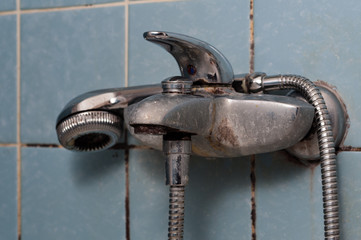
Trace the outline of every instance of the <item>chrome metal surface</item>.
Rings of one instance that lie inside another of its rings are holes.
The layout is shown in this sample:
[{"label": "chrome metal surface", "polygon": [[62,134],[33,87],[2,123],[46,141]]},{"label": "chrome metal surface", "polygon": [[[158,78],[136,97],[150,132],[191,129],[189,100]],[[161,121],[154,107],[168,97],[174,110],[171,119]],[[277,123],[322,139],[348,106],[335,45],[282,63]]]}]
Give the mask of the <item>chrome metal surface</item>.
[{"label": "chrome metal surface", "polygon": [[166,184],[170,186],[169,203],[169,207],[168,240],[183,240],[184,211],[184,194],[185,186],[188,182],[188,169],[191,152],[191,139],[190,135],[182,133],[168,133],[163,138],[163,151],[166,157]]},{"label": "chrome metal surface", "polygon": [[144,98],[152,95],[157,94],[162,92],[162,88],[160,84],[156,84],[154,85],[148,85],[132,87],[125,88],[121,88],[105,89],[88,92],[77,97],[71,100],[64,108],[59,115],[57,119],[57,125],[65,118],[73,114],[91,110],[96,110],[100,109],[104,110],[121,109],[126,107],[136,101],[138,101]]},{"label": "chrome metal surface", "polygon": [[[317,81],[313,83],[319,88],[324,99],[330,116],[332,128],[333,135],[336,147],[341,145],[347,134],[348,121],[349,122],[346,108],[341,97],[337,92],[334,87],[325,82],[321,81]],[[305,138],[291,147],[286,149],[290,153],[300,159],[307,160],[316,160],[320,159],[320,154],[317,133],[317,128],[316,123],[311,130]],[[289,92],[289,96],[296,97],[302,99],[301,94],[296,91]]]},{"label": "chrome metal surface", "polygon": [[162,81],[163,94],[164,93],[175,93],[190,94],[192,89],[192,86],[193,82],[188,80],[188,79],[181,77],[172,77]]},{"label": "chrome metal surface", "polygon": [[263,81],[264,76],[266,76],[266,74],[264,73],[256,72],[251,74],[246,77],[246,85],[243,86],[247,88],[245,88],[244,91],[248,93],[257,93],[261,92],[264,88]]},{"label": "chrome metal surface", "polygon": [[168,131],[192,133],[192,152],[197,155],[209,157],[234,157],[274,151],[290,147],[302,139],[310,129],[314,113],[314,108],[303,101],[290,97],[270,95],[251,95],[238,93],[229,88],[221,88],[205,89],[202,94],[201,88],[195,90],[198,95],[166,94],[160,94],[152,96],[128,107],[124,113],[126,126],[134,136],[148,146],[162,150],[162,137],[157,135]]},{"label": "chrome metal surface", "polygon": [[59,141],[66,149],[77,151],[98,151],[109,148],[116,144],[121,136],[123,119],[121,110],[136,101],[138,101],[148,96],[162,92],[160,84],[137,87],[106,89],[89,92],[81,95],[75,98],[68,103],[59,115],[57,121],[57,132]]},{"label": "chrome metal surface", "polygon": [[191,152],[191,142],[189,137],[188,139],[176,140],[171,140],[167,139],[163,140],[163,151],[166,157],[166,185],[186,185],[188,182],[188,169]]},{"label": "chrome metal surface", "polygon": [[209,44],[200,40],[184,35],[175,33],[156,31],[144,32],[144,37],[145,39],[161,46],[173,56],[178,63],[182,76],[193,81],[197,81],[207,83],[230,83],[233,79],[233,70],[231,65],[225,57],[215,48]]},{"label": "chrome metal surface", "polygon": [[90,111],[88,112],[84,112],[72,115],[61,122],[57,127],[57,131],[59,142],[67,149],[75,151],[100,151],[109,148],[117,143],[121,137],[122,125],[122,119],[117,115],[103,111]]},{"label": "chrome metal surface", "polygon": [[293,75],[276,75],[278,76],[263,77],[264,85],[272,83],[275,83],[274,87],[281,89],[296,89],[314,106],[316,111],[315,114],[317,126],[317,131],[320,155],[321,157],[321,176],[322,180],[323,202],[324,224],[324,236],[325,240],[338,240],[340,235],[339,222],[338,191],[337,172],[335,148],[330,115],[328,112],[326,104],[320,91],[310,80],[301,76]]},{"label": "chrome metal surface", "polygon": [[169,212],[168,233],[168,240],[182,240],[183,238],[184,216],[184,207],[185,199],[184,195],[185,191],[185,186],[170,186],[169,199]]}]

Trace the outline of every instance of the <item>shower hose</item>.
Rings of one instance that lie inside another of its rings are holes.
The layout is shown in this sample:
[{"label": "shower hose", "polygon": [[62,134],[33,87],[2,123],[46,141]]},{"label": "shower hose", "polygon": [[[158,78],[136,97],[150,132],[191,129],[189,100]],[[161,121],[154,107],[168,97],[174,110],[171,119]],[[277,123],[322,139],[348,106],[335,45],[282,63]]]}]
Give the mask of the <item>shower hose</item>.
[{"label": "shower hose", "polygon": [[336,160],[335,147],[331,123],[330,117],[323,97],[320,91],[313,82],[304,77],[295,75],[279,75],[277,76],[264,76],[262,87],[265,90],[277,87],[279,89],[294,89],[300,92],[310,104],[314,105],[317,128],[318,142],[320,151],[320,155],[323,201],[324,227],[324,240],[338,240],[340,235],[339,226],[338,199],[337,174],[336,167]]}]

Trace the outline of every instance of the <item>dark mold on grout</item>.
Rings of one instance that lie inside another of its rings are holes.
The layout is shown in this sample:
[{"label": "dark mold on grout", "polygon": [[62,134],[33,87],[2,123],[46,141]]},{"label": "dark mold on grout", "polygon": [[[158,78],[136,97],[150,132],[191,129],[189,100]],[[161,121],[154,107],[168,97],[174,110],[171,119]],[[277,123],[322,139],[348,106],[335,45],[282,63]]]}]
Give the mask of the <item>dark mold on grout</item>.
[{"label": "dark mold on grout", "polygon": [[[126,171],[125,180],[126,187],[125,200],[125,214],[126,222],[125,220],[126,236],[126,240],[130,240],[130,202],[129,197],[130,193],[129,188],[129,149],[128,147],[125,151],[124,158],[125,156],[125,173]],[[125,144],[127,147],[128,143],[128,138],[126,133],[125,138]]]},{"label": "dark mold on grout", "polygon": [[252,155],[251,158],[251,171],[250,175],[251,185],[251,214],[252,232],[251,240],[256,240],[256,201],[255,196],[256,182],[256,178],[255,167],[256,159],[255,155]]},{"label": "dark mold on grout", "polygon": [[249,62],[249,67],[250,73],[253,73],[254,71],[254,54],[255,50],[254,35],[254,0],[250,0],[250,13],[249,17],[250,23],[250,46],[249,53],[250,51]]},{"label": "dark mold on grout", "polygon": [[[256,175],[255,171],[256,163],[256,159],[255,155],[251,155],[251,171],[250,175],[251,185],[251,215],[252,233],[251,238],[252,240],[256,240],[257,239],[256,234],[256,198],[255,194],[256,188]],[[254,72],[254,52],[255,47],[254,40],[254,0],[250,0],[250,12],[249,17],[250,25],[250,34],[249,41],[250,39],[249,60],[249,72],[252,73]]]},{"label": "dark mold on grout", "polygon": [[20,147],[24,147],[39,148],[64,148],[61,145],[55,144],[38,143],[25,143],[20,145],[22,146]]},{"label": "dark mold on grout", "polygon": [[130,208],[129,189],[129,149],[126,149],[125,152],[125,166],[126,176],[125,174],[126,180],[126,188],[125,205],[125,220],[126,240],[130,240]]}]

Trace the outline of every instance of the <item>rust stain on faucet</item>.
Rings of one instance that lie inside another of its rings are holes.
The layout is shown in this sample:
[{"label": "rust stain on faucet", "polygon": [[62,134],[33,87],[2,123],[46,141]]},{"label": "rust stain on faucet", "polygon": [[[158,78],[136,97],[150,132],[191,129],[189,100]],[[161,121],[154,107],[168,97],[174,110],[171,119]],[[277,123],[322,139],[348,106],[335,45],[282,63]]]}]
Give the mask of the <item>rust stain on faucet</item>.
[{"label": "rust stain on faucet", "polygon": [[217,133],[216,137],[219,142],[225,142],[230,144],[233,146],[238,146],[240,145],[238,141],[237,142],[237,137],[234,132],[232,127],[229,126],[228,119],[224,118],[226,119],[223,119],[217,129]]}]

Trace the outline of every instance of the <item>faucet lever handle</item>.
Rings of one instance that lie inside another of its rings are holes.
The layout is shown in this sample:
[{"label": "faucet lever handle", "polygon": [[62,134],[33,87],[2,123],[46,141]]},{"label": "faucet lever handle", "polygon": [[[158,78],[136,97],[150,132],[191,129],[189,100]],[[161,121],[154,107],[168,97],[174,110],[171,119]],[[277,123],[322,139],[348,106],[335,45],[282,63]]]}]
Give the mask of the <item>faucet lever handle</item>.
[{"label": "faucet lever handle", "polygon": [[208,43],[202,41],[185,35],[167,32],[150,31],[143,34],[145,39],[161,46],[175,58],[179,66],[182,76],[191,80],[194,82],[213,83],[230,83],[233,79],[233,70],[231,65],[222,53]]}]

